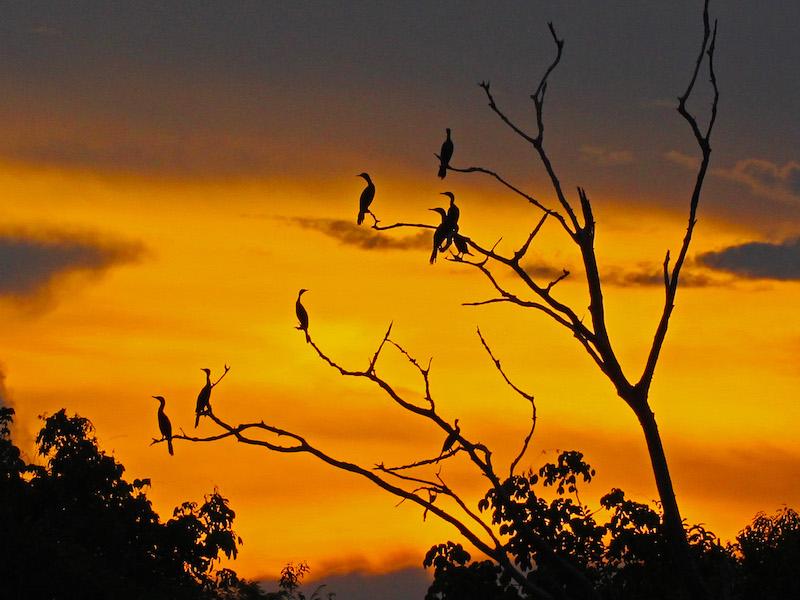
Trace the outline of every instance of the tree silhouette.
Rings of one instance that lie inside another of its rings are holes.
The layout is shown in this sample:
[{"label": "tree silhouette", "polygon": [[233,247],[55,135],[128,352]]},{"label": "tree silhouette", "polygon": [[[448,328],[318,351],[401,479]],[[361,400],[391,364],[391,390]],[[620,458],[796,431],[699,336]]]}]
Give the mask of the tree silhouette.
[{"label": "tree silhouette", "polygon": [[39,451],[46,461],[44,466],[26,465],[9,436],[14,410],[0,406],[0,584],[0,597],[11,600],[90,598],[202,600],[260,598],[265,595],[255,584],[242,580],[231,569],[216,569],[219,557],[235,558],[240,540],[232,528],[235,515],[225,498],[215,491],[201,503],[187,502],[176,508],[171,519],[162,523],[143,490],[151,483],[146,479],[129,482],[123,478],[124,466],[99,449],[90,420],[79,416],[68,416],[63,409],[46,419],[36,439]]},{"label": "tree silhouette", "polygon": [[[643,431],[662,510],[643,538],[659,549],[646,560],[657,561],[672,579],[675,597],[707,598],[708,592],[695,561],[673,488],[665,452],[649,398],[653,378],[668,329],[681,274],[693,236],[699,202],[711,155],[710,140],[716,117],[719,94],[714,69],[716,23],[711,27],[707,0],[702,13],[703,36],[687,87],[678,99],[677,111],[689,126],[701,154],[688,208],[688,227],[674,259],[668,250],[663,262],[664,301],[646,360],[634,377],[621,364],[607,328],[602,282],[595,250],[595,218],[588,192],[582,187],[577,188],[577,201],[568,197],[544,145],[544,105],[550,78],[561,61],[564,43],[551,23],[548,27],[557,52],[531,96],[535,115],[535,134],[524,130],[497,105],[489,81],[479,83],[491,111],[512,131],[530,145],[542,165],[557,200],[557,207],[548,206],[539,196],[524,191],[495,170],[480,166],[458,167],[440,160],[447,170],[459,174],[476,174],[490,177],[543,214],[524,241],[510,255],[491,245],[458,234],[476,259],[466,260],[463,252],[449,254],[449,260],[476,270],[487,279],[498,295],[487,300],[464,303],[473,306],[504,302],[541,312],[570,333],[606,377],[618,395],[632,409]],[[465,539],[493,561],[504,577],[526,596],[541,598],[599,598],[598,584],[586,565],[595,549],[562,545],[563,540],[530,522],[530,516],[515,496],[515,471],[527,449],[536,425],[535,398],[512,383],[479,330],[477,335],[504,381],[532,406],[532,426],[509,470],[509,479],[501,478],[490,448],[478,442],[439,413],[430,388],[430,363],[421,362],[391,337],[391,324],[365,369],[345,368],[316,344],[307,329],[303,330],[309,344],[321,359],[344,376],[365,379],[376,385],[403,409],[435,424],[451,444],[443,456],[413,460],[404,465],[365,467],[337,459],[307,441],[303,436],[260,421],[231,425],[209,410],[208,416],[223,432],[205,437],[182,434],[174,437],[195,442],[212,442],[229,437],[279,453],[310,453],[333,467],[361,475],[392,494],[417,505],[454,526]],[[580,253],[588,295],[590,322],[585,323],[579,312],[558,299],[553,289],[571,273],[566,270],[549,282],[538,281],[524,268],[524,259],[545,223],[553,223]],[[439,471],[431,473],[431,465],[464,454],[491,486],[489,500],[495,515],[500,514],[506,525],[497,529],[495,519],[474,510],[446,482]],[[417,370],[421,380],[424,402],[413,400],[376,372],[379,359],[387,347],[397,351]],[[687,106],[705,64],[712,92],[708,119],[703,125]],[[387,231],[400,227],[434,230],[432,262],[443,250],[442,224],[396,222],[384,225],[370,208],[374,230]],[[501,283],[501,274],[514,276],[528,296],[518,295]],[[576,506],[563,505],[561,519],[579,518]],[[532,571],[547,573],[547,580],[529,576]],[[568,488],[575,482],[563,481]]]},{"label": "tree silhouette", "polygon": [[[511,500],[510,504],[491,488],[479,503],[480,510],[491,512],[493,524],[508,535],[508,547],[516,563],[527,569],[527,576],[552,597],[571,597],[570,586],[548,562],[540,560],[539,549],[528,544],[528,532],[533,531],[593,584],[599,598],[605,599],[660,600],[674,597],[674,576],[666,558],[668,552],[659,508],[628,499],[623,491],[615,488],[601,498],[599,507],[592,507],[580,502],[579,487],[592,481],[595,473],[579,451],[566,451],[559,454],[556,462],[544,464],[538,471],[512,476],[503,482],[504,491]],[[473,561],[460,544],[448,542],[433,547],[426,556],[424,566],[434,568],[434,580],[428,592],[426,600],[460,600],[466,598],[519,598],[520,594],[503,570],[491,561]],[[738,564],[743,569],[745,562],[737,563],[739,553],[736,546],[723,546],[715,535],[698,524],[688,528],[689,548],[714,598],[747,598],[751,596],[732,596],[736,588],[734,576]],[[518,529],[519,518],[513,514],[522,515],[524,529]]]}]

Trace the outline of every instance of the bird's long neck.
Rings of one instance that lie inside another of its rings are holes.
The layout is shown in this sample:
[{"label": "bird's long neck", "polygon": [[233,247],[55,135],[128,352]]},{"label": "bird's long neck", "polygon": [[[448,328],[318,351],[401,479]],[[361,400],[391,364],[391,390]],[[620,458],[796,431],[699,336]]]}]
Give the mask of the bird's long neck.
[{"label": "bird's long neck", "polygon": [[211,384],[210,377],[210,373],[206,372],[206,386],[209,386],[209,388]]},{"label": "bird's long neck", "polygon": [[165,400],[163,399],[159,399],[159,406],[158,413],[160,414],[164,414],[165,404]]}]

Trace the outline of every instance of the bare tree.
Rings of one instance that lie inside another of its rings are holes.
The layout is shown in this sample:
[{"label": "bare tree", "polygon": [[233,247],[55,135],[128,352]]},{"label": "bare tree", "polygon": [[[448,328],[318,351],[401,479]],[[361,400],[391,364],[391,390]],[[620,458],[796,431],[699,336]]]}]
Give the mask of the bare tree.
[{"label": "bare tree", "polygon": [[[495,297],[465,305],[507,303],[540,311],[569,332],[612,384],[617,394],[635,413],[644,434],[663,512],[663,528],[677,576],[693,599],[708,596],[690,557],[688,545],[656,419],[648,400],[653,377],[667,332],[682,269],[692,240],[701,192],[710,159],[710,139],[716,117],[719,94],[714,69],[716,22],[711,29],[707,0],[703,10],[703,39],[687,88],[679,98],[677,110],[690,127],[701,154],[689,205],[687,229],[673,264],[668,250],[663,262],[664,303],[646,362],[637,376],[627,374],[620,363],[607,330],[603,292],[595,249],[595,221],[591,202],[585,188],[577,187],[577,202],[567,196],[545,148],[543,111],[549,78],[561,60],[564,44],[552,24],[548,25],[557,52],[531,97],[537,126],[534,134],[521,128],[497,105],[489,82],[479,83],[491,110],[509,128],[532,147],[545,170],[558,202],[555,208],[517,186],[496,171],[479,166],[463,167],[448,166],[450,172],[488,176],[543,213],[523,243],[511,254],[502,254],[497,249],[468,238],[468,246],[479,260],[466,260],[462,254],[451,254],[450,260],[480,272],[497,292]],[[362,370],[346,368],[325,353],[309,335],[309,344],[321,359],[345,377],[366,379],[376,385],[397,405],[440,428],[449,439],[441,455],[396,466],[376,465],[370,468],[338,460],[297,434],[260,421],[231,425],[212,412],[207,415],[222,431],[215,436],[199,437],[182,434],[173,437],[194,442],[212,442],[227,438],[282,453],[308,453],[336,468],[358,474],[392,494],[453,525],[464,538],[503,568],[506,574],[532,597],[597,598],[591,582],[533,531],[524,528],[524,518],[516,510],[487,446],[473,440],[439,414],[430,386],[430,363],[422,363],[391,337],[391,324],[367,366]],[[509,510],[509,516],[541,561],[545,561],[564,581],[563,596],[556,596],[530,580],[524,567],[515,563],[502,537],[486,517],[473,510],[445,480],[433,465],[464,453]],[[581,254],[589,300],[590,323],[585,323],[576,311],[553,296],[555,286],[570,274],[566,270],[550,282],[535,281],[522,264],[533,242],[547,220],[554,221]],[[379,359],[388,347],[404,356],[419,374],[424,395],[422,404],[409,399],[376,371]],[[505,383],[532,406],[532,424],[520,450],[508,468],[509,475],[514,475],[537,425],[534,398],[511,381],[479,330],[479,339]],[[703,127],[687,106],[704,63],[707,67],[713,93],[708,120]],[[434,225],[419,223],[382,224],[373,214],[374,230],[384,231],[397,228],[436,229]],[[523,285],[528,298],[511,292],[501,282],[501,275],[510,273]],[[274,436],[290,441],[280,444]],[[436,502],[445,497],[449,502]]]}]

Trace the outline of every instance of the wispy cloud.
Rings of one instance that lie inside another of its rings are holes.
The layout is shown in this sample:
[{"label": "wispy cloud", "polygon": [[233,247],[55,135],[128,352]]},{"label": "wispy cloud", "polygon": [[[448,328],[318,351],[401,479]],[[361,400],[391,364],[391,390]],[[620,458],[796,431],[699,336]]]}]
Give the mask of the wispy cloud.
[{"label": "wispy cloud", "polygon": [[670,150],[662,156],[670,162],[691,169],[696,169],[700,163],[700,159],[696,156],[686,154],[676,150]]},{"label": "wispy cloud", "polygon": [[353,222],[335,219],[297,217],[285,219],[290,223],[305,229],[317,231],[346,245],[354,246],[366,250],[402,250],[427,249],[431,248],[431,231],[423,231],[414,235],[399,237],[386,232],[378,232],[366,226],[358,226]]},{"label": "wispy cloud", "polygon": [[144,255],[144,247],[139,243],[105,239],[96,234],[53,231],[6,230],[0,232],[0,297],[24,304],[47,295],[65,275],[76,273],[99,275],[116,265],[138,261]]},{"label": "wispy cloud", "polygon": [[618,150],[610,149],[598,146],[582,145],[579,150],[584,159],[598,166],[605,167],[610,167],[623,165],[632,163],[634,160],[633,152],[626,150]]},{"label": "wispy cloud", "polygon": [[777,243],[761,242],[750,242],[699,255],[697,261],[710,268],[734,274],[740,277],[752,279],[800,280],[800,237]]},{"label": "wispy cloud", "polygon": [[[752,158],[737,161],[731,168],[714,168],[709,172],[716,177],[739,183],[747,188],[752,194],[773,199],[790,204],[800,204],[800,162],[790,161],[781,166],[776,163],[767,160]],[[671,150],[663,155],[666,160],[690,169],[696,169],[699,164],[699,158],[675,150]]]},{"label": "wispy cloud", "polygon": [[714,169],[712,174],[745,185],[753,194],[777,199],[789,203],[800,203],[800,162],[790,161],[782,166],[767,160],[751,158],[737,161],[733,167],[727,169],[723,168]]}]

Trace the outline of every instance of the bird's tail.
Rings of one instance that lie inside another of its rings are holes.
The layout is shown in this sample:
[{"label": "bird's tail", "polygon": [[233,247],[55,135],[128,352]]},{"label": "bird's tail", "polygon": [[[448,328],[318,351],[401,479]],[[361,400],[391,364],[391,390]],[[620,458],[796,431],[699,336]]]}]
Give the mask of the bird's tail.
[{"label": "bird's tail", "polygon": [[201,413],[197,411],[196,416],[194,427],[197,428],[198,426]]},{"label": "bird's tail", "polygon": [[366,213],[365,211],[360,211],[358,214],[357,220],[357,224],[360,225],[363,223]]},{"label": "bird's tail", "polygon": [[309,344],[311,340],[309,334],[307,330],[304,330],[305,335],[307,344],[308,342]]},{"label": "bird's tail", "polygon": [[445,163],[441,163],[438,172],[438,177],[442,179],[446,177],[447,166]]},{"label": "bird's tail", "polygon": [[172,440],[173,439],[169,438],[167,439],[168,451],[170,455],[174,455]]},{"label": "bird's tail", "polygon": [[437,251],[438,253],[439,249],[435,244],[429,261],[431,263],[429,264],[434,264],[436,261],[437,255]]}]

